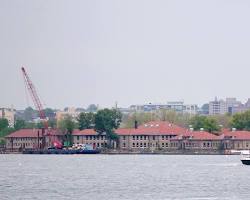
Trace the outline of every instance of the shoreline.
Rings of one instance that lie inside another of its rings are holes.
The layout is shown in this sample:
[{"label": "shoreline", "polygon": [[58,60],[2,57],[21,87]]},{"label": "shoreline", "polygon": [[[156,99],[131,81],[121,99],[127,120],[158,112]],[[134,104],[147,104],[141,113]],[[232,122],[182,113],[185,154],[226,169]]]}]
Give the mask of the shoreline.
[{"label": "shoreline", "polygon": [[[163,152],[159,151],[153,151],[149,152],[147,151],[143,152],[137,151],[125,151],[113,150],[107,151],[107,150],[99,153],[99,154],[106,155],[241,155],[238,153],[233,153],[230,151],[166,151]],[[0,154],[23,154],[23,152],[18,152],[2,151]],[[47,154],[32,154],[35,155],[47,155]],[[70,154],[68,155],[72,155],[74,154]],[[52,154],[55,155],[57,154]],[[30,155],[32,155],[31,153]],[[62,155],[61,153],[60,155]]]}]

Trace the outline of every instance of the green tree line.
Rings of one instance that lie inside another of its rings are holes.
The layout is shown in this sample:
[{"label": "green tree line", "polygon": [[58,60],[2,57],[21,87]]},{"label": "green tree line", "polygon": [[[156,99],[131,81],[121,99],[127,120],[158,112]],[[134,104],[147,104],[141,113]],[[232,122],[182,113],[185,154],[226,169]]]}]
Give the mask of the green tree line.
[{"label": "green tree line", "polygon": [[119,128],[121,122],[122,116],[122,115],[118,110],[114,109],[101,109],[103,110],[99,110],[95,113],[90,112],[88,113],[83,113],[85,112],[80,113],[75,122],[71,116],[67,116],[63,119],[58,122],[58,127],[66,134],[66,138],[69,143],[69,145],[72,145],[72,134],[74,129],[76,128],[80,130],[88,129],[93,128],[97,133],[101,134],[105,133],[108,141],[108,147],[112,147],[112,141],[117,140],[118,138],[114,131],[115,129]]}]

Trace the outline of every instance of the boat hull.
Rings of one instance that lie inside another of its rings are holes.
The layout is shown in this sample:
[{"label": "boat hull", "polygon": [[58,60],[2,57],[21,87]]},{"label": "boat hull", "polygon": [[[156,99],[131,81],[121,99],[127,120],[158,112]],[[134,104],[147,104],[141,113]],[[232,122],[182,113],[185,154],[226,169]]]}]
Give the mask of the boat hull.
[{"label": "boat hull", "polygon": [[71,150],[63,149],[50,149],[46,150],[25,150],[24,149],[23,154],[99,154],[100,152],[100,150],[86,150],[78,149],[80,150],[75,150],[69,149]]},{"label": "boat hull", "polygon": [[246,165],[250,165],[250,160],[245,160],[243,159],[241,160],[242,164]]}]

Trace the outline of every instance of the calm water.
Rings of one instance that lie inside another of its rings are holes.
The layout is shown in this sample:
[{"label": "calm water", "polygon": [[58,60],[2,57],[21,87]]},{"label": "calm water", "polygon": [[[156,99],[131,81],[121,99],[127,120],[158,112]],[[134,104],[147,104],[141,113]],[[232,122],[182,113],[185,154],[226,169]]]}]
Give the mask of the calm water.
[{"label": "calm water", "polygon": [[177,156],[163,155],[0,155],[0,199],[18,199],[22,200],[35,199],[58,199],[117,200],[122,199],[142,200],[188,199],[250,199],[250,166],[245,166],[240,163],[239,156],[188,156],[181,155]]}]

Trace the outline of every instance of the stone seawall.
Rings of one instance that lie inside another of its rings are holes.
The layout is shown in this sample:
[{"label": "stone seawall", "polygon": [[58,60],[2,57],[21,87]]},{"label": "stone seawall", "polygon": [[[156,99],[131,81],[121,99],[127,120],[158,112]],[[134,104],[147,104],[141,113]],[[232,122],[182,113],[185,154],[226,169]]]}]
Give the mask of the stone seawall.
[{"label": "stone seawall", "polygon": [[152,155],[172,155],[231,155],[231,153],[226,151],[217,151],[199,150],[194,151],[188,150],[182,150],[164,151],[138,151],[114,150],[104,150],[100,153],[103,154],[135,154]]}]

